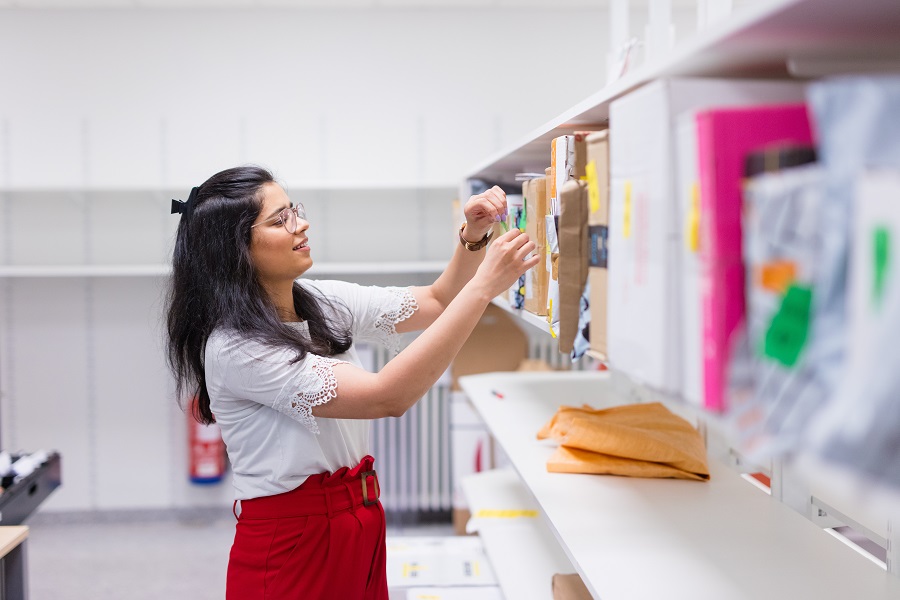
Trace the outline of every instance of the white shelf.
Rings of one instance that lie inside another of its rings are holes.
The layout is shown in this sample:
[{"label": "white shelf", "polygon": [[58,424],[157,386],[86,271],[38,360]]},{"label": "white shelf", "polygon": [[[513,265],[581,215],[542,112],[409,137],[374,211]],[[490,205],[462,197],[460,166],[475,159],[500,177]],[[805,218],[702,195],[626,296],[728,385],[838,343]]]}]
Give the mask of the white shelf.
[{"label": "white shelf", "polygon": [[[168,276],[171,272],[171,266],[166,264],[154,265],[60,265],[34,266],[0,266],[0,278],[48,278],[71,277],[143,277]],[[384,262],[378,263],[352,262],[340,262],[316,264],[309,271],[310,278],[324,275],[371,274],[384,274],[441,273],[448,264],[444,261],[410,261],[408,262]]]},{"label": "white shelf", "polygon": [[816,65],[827,64],[829,57],[846,63],[848,58],[864,63],[869,59],[880,61],[899,57],[900,5],[896,0],[867,0],[860,2],[841,0],[761,0],[756,4],[743,6],[731,19],[711,27],[674,48],[663,62],[642,66],[602,89],[543,126],[533,131],[518,143],[499,152],[476,167],[468,176],[515,186],[514,174],[520,172],[543,172],[550,162],[550,141],[557,136],[583,129],[591,129],[608,121],[609,102],[650,81],[664,77],[683,76],[726,76],[787,77],[787,62],[801,63],[808,60]]},{"label": "white shelf", "polygon": [[[728,599],[865,598],[869,600],[900,597],[900,581],[832,537],[807,519],[752,486],[720,462],[710,458],[711,482],[704,482],[548,473],[544,464],[554,451],[553,444],[536,440],[535,434],[561,404],[607,406],[619,403],[610,386],[607,374],[572,372],[567,373],[499,373],[461,377],[460,384],[503,449],[549,523],[560,544],[594,596],[606,600],[655,598]],[[493,396],[492,389],[504,394],[503,400]]]},{"label": "white shelf", "polygon": [[[481,538],[499,584],[506,598],[511,599],[523,598],[552,600],[551,577],[556,573],[574,573],[575,569],[563,552],[544,520],[534,500],[523,486],[517,474],[511,468],[471,474],[460,482],[472,515],[472,522]],[[490,511],[494,516],[478,516],[483,511]]]},{"label": "white shelf", "polygon": [[0,266],[0,278],[55,278],[78,277],[141,277],[168,276],[171,272],[171,266],[166,264],[152,264],[148,265],[55,265],[7,266]]},{"label": "white shelf", "polygon": [[511,307],[506,296],[498,296],[492,300],[492,303],[497,306],[519,318],[524,322],[531,326],[536,328],[550,336],[550,329],[546,317],[536,315],[528,311],[521,309],[516,309]]}]

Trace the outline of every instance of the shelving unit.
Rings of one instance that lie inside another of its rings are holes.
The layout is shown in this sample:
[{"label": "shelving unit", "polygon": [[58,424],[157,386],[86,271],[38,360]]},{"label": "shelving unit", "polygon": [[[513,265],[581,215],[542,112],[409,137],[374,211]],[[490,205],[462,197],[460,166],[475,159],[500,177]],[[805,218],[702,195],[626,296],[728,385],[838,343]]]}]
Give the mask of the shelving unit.
[{"label": "shelving unit", "polygon": [[[628,402],[614,391],[608,375],[597,373],[497,373],[460,378],[460,384],[509,458],[515,470],[549,524],[560,546],[594,596],[605,600],[654,598],[727,599],[758,598],[896,598],[900,593],[900,581],[852,549],[833,540],[828,533],[753,486],[722,462],[710,458],[711,482],[703,482],[547,473],[545,464],[554,450],[553,444],[535,439],[537,430],[550,419],[560,405],[610,406]],[[503,393],[503,400],[493,394],[494,389]],[[676,413],[682,407],[670,406]],[[502,570],[495,565],[500,579]]]},{"label": "shelving unit", "polygon": [[[825,480],[802,481],[789,466],[778,463],[750,467],[732,448],[722,419],[677,397],[639,385],[618,371],[608,375],[571,372],[564,374],[497,374],[465,378],[460,382],[549,522],[557,540],[594,595],[601,598],[791,598],[900,597],[900,542],[896,520],[829,488]],[[806,78],[900,67],[900,4],[893,0],[768,0],[742,6],[732,17],[680,43],[658,60],[638,66],[509,147],[488,158],[467,174],[466,181],[476,179],[514,187],[517,173],[544,171],[550,160],[550,144],[555,137],[608,125],[610,103],[649,82],[668,77]],[[604,404],[659,401],[696,424],[707,442],[713,475],[711,484],[698,486],[690,483],[547,473],[543,465],[553,449],[533,436],[561,404]],[[838,520],[887,549],[887,571],[855,550],[832,539],[830,529]],[[528,328],[550,333],[545,317],[513,309],[502,295],[493,303],[519,318]],[[772,479],[771,496],[745,480],[741,471],[764,470]],[[491,389],[502,391],[505,401],[492,396]]]},{"label": "shelving unit", "polygon": [[[511,468],[473,474],[462,480],[461,487],[473,516],[470,522],[481,538],[505,598],[544,598],[548,600],[552,598],[550,583],[555,573],[574,573],[575,569],[564,553],[548,527],[535,502]],[[521,548],[532,549],[526,554],[520,553]]]},{"label": "shelving unit", "polygon": [[867,0],[863,2],[847,2],[840,0],[762,0],[756,4],[742,7],[741,12],[675,47],[663,62],[643,65],[592,95],[551,121],[533,131],[519,142],[497,153],[479,165],[468,175],[467,179],[483,179],[508,185],[516,185],[514,174],[522,172],[542,172],[547,165],[551,140],[559,136],[608,122],[610,102],[646,83],[660,78],[678,76],[779,77],[820,75],[832,68],[847,69],[849,64],[864,64],[873,60],[881,64],[900,60],[900,46],[897,33],[900,29],[900,5],[892,0]]}]

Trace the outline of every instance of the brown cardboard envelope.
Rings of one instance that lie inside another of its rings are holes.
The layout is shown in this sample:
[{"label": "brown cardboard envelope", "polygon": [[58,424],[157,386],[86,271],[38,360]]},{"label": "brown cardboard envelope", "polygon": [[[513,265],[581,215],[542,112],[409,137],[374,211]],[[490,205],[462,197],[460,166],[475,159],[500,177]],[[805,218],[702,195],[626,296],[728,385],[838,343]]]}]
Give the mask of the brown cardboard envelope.
[{"label": "brown cardboard envelope", "polygon": [[[589,408],[561,407],[553,417],[538,433],[538,439],[551,437],[559,441],[562,446],[548,463],[548,470],[563,472],[607,473],[643,477],[677,477],[705,480],[709,478],[705,447],[699,433],[685,420],[675,415],[660,403],[650,403],[619,406],[600,410]],[[674,475],[675,470],[683,475]],[[580,463],[583,470],[577,470]]]}]

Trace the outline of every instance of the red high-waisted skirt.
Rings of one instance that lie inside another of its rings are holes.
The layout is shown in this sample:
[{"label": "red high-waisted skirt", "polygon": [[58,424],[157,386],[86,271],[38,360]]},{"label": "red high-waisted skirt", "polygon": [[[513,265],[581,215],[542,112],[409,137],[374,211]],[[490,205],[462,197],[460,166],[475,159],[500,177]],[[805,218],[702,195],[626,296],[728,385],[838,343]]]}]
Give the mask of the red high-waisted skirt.
[{"label": "red high-waisted skirt", "polygon": [[384,513],[378,498],[379,490],[370,455],[354,468],[343,468],[331,475],[324,473],[311,476],[295,490],[281,494],[242,501],[227,571],[227,600],[337,599],[388,600],[386,572],[385,525]]}]

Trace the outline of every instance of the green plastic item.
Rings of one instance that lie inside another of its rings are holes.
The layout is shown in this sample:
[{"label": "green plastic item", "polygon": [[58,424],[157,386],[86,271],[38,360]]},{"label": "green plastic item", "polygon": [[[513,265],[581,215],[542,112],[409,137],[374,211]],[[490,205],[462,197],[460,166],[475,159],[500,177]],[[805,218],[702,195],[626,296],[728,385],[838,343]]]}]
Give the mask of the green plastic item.
[{"label": "green plastic item", "polygon": [[888,228],[882,226],[874,228],[872,236],[874,256],[873,257],[873,264],[874,268],[872,297],[876,308],[880,306],[885,289],[886,277],[889,269],[890,247],[890,232]]},{"label": "green plastic item", "polygon": [[794,367],[808,338],[813,293],[811,288],[792,284],[787,290],[778,311],[773,317],[765,336],[763,354],[787,367]]}]

